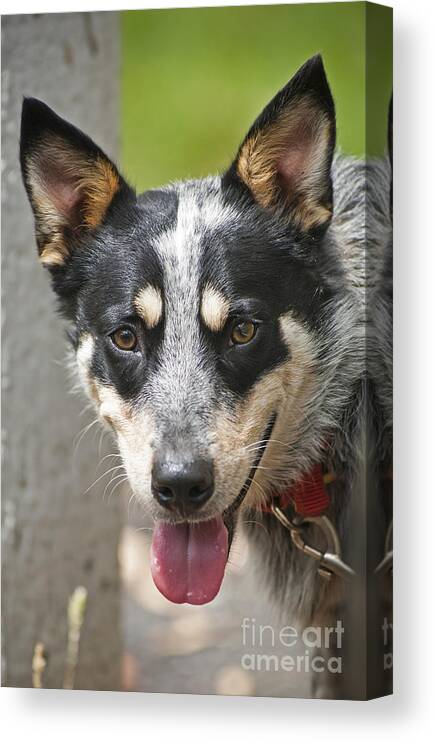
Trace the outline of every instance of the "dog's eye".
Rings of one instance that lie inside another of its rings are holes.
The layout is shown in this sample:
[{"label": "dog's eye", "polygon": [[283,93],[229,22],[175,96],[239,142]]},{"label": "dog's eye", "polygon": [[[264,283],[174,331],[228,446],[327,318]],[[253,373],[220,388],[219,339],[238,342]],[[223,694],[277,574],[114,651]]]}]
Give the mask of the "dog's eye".
[{"label": "dog's eye", "polygon": [[120,350],[127,351],[134,351],[137,345],[137,337],[131,329],[127,327],[121,327],[112,334],[111,337],[113,342]]},{"label": "dog's eye", "polygon": [[257,327],[254,322],[250,321],[244,321],[235,325],[232,329],[230,340],[233,345],[241,345],[249,343],[254,337],[256,335]]}]

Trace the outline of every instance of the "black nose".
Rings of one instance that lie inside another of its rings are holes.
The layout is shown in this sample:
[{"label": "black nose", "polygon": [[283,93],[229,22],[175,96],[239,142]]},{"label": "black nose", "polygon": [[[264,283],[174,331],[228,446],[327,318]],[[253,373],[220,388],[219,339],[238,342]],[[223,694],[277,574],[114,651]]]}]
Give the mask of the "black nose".
[{"label": "black nose", "polygon": [[197,459],[193,461],[180,461],[159,459],[154,462],[152,474],[152,492],[159,504],[168,509],[179,512],[182,516],[187,516],[198,510],[212,495],[214,488],[213,468],[211,463],[205,459]]}]

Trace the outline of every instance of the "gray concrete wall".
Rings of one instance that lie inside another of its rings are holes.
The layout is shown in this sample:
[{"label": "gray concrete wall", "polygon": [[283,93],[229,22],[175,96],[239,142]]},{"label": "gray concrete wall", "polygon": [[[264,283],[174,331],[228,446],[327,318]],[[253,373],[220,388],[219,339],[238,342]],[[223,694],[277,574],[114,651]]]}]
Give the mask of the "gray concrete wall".
[{"label": "gray concrete wall", "polygon": [[88,133],[111,155],[116,157],[118,120],[119,35],[117,14],[83,14],[19,16],[2,18],[2,130],[3,148],[2,176],[3,394],[2,424],[3,436],[3,684],[11,686],[31,686],[32,680],[31,664],[35,644],[40,641],[45,645],[48,661],[44,676],[45,687],[62,687],[67,633],[67,600],[76,586],[83,585],[88,589],[88,604],[82,633],[76,683],[78,688],[111,689],[118,688],[120,656],[119,597],[117,546],[122,518],[115,499],[103,501],[104,480],[85,495],[85,491],[98,475],[97,437],[91,430],[73,456],[74,438],[92,418],[81,414],[84,401],[68,393],[70,384],[63,364],[66,348],[61,320],[55,315],[55,303],[45,271],[38,265],[31,213],[19,175],[18,150],[20,109],[23,95],[37,96]]}]

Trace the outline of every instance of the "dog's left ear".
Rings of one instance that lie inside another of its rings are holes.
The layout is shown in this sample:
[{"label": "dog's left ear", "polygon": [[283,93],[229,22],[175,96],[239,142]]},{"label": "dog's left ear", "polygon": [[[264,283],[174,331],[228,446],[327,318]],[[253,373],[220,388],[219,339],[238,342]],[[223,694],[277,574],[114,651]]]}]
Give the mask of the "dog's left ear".
[{"label": "dog's left ear", "polygon": [[334,103],[327,80],[321,56],[317,55],[307,61],[290,81],[272,100],[252,126],[240,148],[236,158],[226,176],[229,180],[240,179],[261,206],[282,216],[303,232],[310,233],[321,231],[326,228],[332,216],[333,200],[331,173],[331,166],[336,140]]}]

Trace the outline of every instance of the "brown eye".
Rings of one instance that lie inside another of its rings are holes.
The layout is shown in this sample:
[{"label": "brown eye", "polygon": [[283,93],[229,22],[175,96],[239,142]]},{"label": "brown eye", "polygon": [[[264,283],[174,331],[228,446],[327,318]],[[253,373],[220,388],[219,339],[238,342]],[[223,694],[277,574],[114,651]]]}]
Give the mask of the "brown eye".
[{"label": "brown eye", "polygon": [[134,332],[130,328],[124,327],[120,328],[113,333],[111,337],[115,345],[120,349],[124,351],[132,351],[136,349],[137,343],[137,338]]},{"label": "brown eye", "polygon": [[251,321],[244,321],[235,325],[232,330],[230,339],[232,344],[237,345],[245,344],[249,342],[253,339],[256,334],[257,326]]}]

